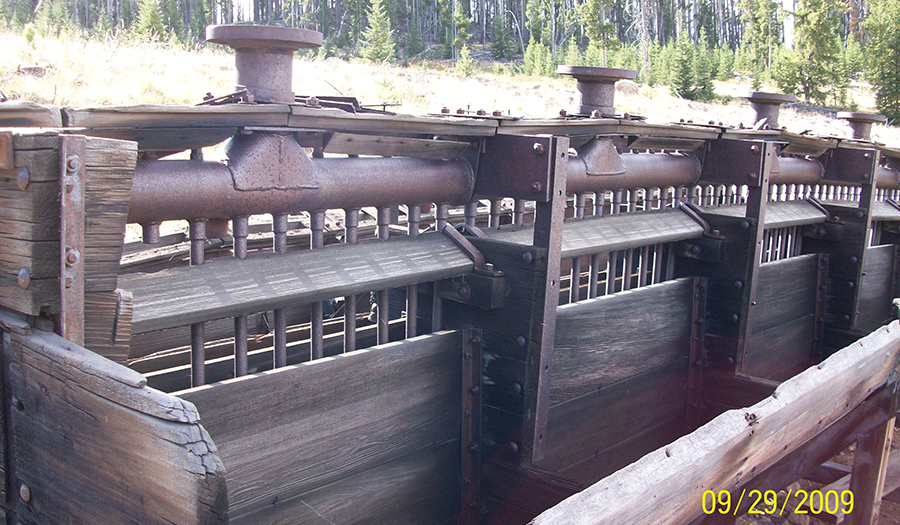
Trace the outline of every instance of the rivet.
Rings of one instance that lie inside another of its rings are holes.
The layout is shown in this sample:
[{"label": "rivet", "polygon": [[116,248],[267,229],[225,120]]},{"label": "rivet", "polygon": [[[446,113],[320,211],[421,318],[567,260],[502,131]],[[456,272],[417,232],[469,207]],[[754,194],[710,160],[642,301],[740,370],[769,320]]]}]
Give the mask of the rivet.
[{"label": "rivet", "polygon": [[757,302],[755,301],[751,301],[751,306],[756,306],[757,304]]},{"label": "rivet", "polygon": [[867,173],[863,173],[862,175],[861,173],[861,179],[863,180],[867,180],[869,176]]},{"label": "rivet", "polygon": [[760,149],[758,145],[754,144],[750,147],[751,151],[755,153],[759,153]]},{"label": "rivet", "polygon": [[729,365],[733,365],[734,363],[734,359],[732,357],[728,357],[727,356],[726,361]]},{"label": "rivet", "polygon": [[31,494],[30,487],[24,483],[20,485],[19,494],[21,499],[25,502],[29,502],[31,498]]},{"label": "rivet", "polygon": [[66,251],[65,261],[67,266],[71,267],[75,265],[79,262],[79,252],[73,248],[69,247]]},{"label": "rivet", "polygon": [[530,252],[525,251],[522,255],[522,261],[527,264],[530,264],[533,260],[533,256],[531,252]]},{"label": "rivet", "polygon": [[849,288],[853,288],[855,287],[855,283],[852,281],[848,281],[847,283],[847,287]]},{"label": "rivet", "polygon": [[738,280],[734,282],[734,284],[735,288],[740,289],[743,287],[743,282],[739,280]]},{"label": "rivet", "polygon": [[68,172],[77,172],[81,167],[81,159],[76,155],[72,155],[67,158],[67,164],[66,164]]},{"label": "rivet", "polygon": [[531,188],[532,193],[541,193],[543,190],[543,185],[540,181],[536,181],[532,183]]},{"label": "rivet", "polygon": [[514,442],[510,442],[508,445],[510,451],[514,454],[518,453],[519,448],[518,444]]},{"label": "rivet", "polygon": [[758,174],[756,172],[752,172],[749,174],[749,178],[752,180],[756,180],[758,178]]},{"label": "rivet", "polygon": [[521,393],[522,389],[521,384],[517,383],[519,382],[513,382],[511,386],[511,390],[513,394],[517,394]]},{"label": "rivet", "polygon": [[732,320],[732,322],[738,322],[739,318],[740,317],[736,314],[732,314],[731,318]]},{"label": "rivet", "polygon": [[474,386],[470,389],[473,394],[476,394],[480,393],[480,387],[478,386]]},{"label": "rivet", "polygon": [[21,268],[18,273],[17,277],[19,286],[24,289],[28,288],[30,284],[30,271],[26,268]]},{"label": "rivet", "polygon": [[858,262],[858,258],[855,256],[851,256],[849,260],[850,260],[850,262],[855,264],[856,263]]},{"label": "rivet", "polygon": [[848,322],[850,321],[850,316],[845,314],[845,315],[842,316],[843,321]]},{"label": "rivet", "polygon": [[857,211],[856,213],[856,217],[858,218],[862,218],[864,217],[864,213],[861,211]]},{"label": "rivet", "polygon": [[521,347],[523,347],[526,345],[527,341],[525,337],[521,335],[520,335],[516,337],[516,344]]},{"label": "rivet", "polygon": [[542,144],[537,142],[533,144],[533,148],[534,152],[538,155],[540,155],[544,154],[545,150],[545,146]]}]

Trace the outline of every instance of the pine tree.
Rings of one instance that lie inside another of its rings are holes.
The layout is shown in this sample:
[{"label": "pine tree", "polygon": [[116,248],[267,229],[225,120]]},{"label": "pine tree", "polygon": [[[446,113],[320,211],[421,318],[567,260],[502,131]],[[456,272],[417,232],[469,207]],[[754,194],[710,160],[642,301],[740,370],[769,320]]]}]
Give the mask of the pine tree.
[{"label": "pine tree", "polygon": [[385,7],[384,0],[372,0],[372,4],[367,11],[368,26],[363,35],[362,57],[375,62],[384,62],[393,58],[395,47],[389,18]]},{"label": "pine tree", "polygon": [[839,5],[837,0],[801,0],[800,5],[795,14],[795,40],[797,55],[804,58],[799,61],[799,70],[800,90],[806,100],[824,104],[829,93],[836,99],[843,70],[839,67],[841,58]]},{"label": "pine tree", "polygon": [[501,15],[493,18],[492,28],[491,51],[492,56],[496,59],[506,59],[511,58],[514,53],[514,43],[507,24],[506,17]]},{"label": "pine tree", "polygon": [[459,58],[456,62],[454,69],[455,71],[465,77],[471,76],[475,70],[475,62],[471,57],[468,45],[463,44],[459,54]]},{"label": "pine tree", "polygon": [[692,100],[695,98],[694,84],[695,77],[693,63],[693,46],[691,41],[684,32],[676,40],[672,57],[670,63],[669,81],[671,90],[673,95]]},{"label": "pine tree", "polygon": [[141,0],[139,11],[137,29],[139,33],[152,40],[159,40],[165,34],[159,5],[157,0]]},{"label": "pine tree", "polygon": [[900,25],[900,3],[895,0],[875,0],[870,5],[871,9],[869,18],[864,22],[864,27],[871,37],[867,50],[869,59],[867,77],[872,83],[876,92],[876,103],[879,110],[894,124],[900,123],[900,33],[897,29]]},{"label": "pine tree", "polygon": [[707,48],[707,40],[705,30],[701,28],[699,43],[694,59],[695,87],[694,94],[697,100],[710,101],[715,98],[713,82],[714,75],[712,61],[710,56],[711,50]]}]

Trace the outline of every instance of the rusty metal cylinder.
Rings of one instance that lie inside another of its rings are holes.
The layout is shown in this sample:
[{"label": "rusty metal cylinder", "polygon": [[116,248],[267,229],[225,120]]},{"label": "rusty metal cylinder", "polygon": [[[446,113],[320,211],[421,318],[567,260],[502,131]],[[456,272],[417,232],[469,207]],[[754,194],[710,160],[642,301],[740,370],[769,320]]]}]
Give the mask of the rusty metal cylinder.
[{"label": "rusty metal cylinder", "polygon": [[773,129],[778,128],[778,122],[781,104],[796,102],[796,97],[789,95],[773,93],[759,92],[752,92],[746,97],[755,113],[755,121],[758,122],[765,118],[765,127]]},{"label": "rusty metal cylinder", "polygon": [[870,140],[872,125],[875,123],[883,123],[887,120],[885,116],[877,114],[841,111],[837,113],[837,118],[847,121],[851,128],[852,132],[852,138],[859,140]]},{"label": "rusty metal cylinder", "polygon": [[818,184],[822,179],[824,175],[824,167],[818,160],[801,158],[785,157],[783,158],[778,158],[778,168],[773,170],[770,174],[769,179],[769,184],[802,184],[811,185]]},{"label": "rusty metal cylinder", "polygon": [[670,154],[642,154],[626,153],[619,155],[625,167],[624,173],[605,175],[588,175],[588,167],[581,157],[569,157],[568,165],[567,194],[573,194],[635,188],[691,186],[699,180],[701,167],[697,158],[693,156]]},{"label": "rusty metal cylinder", "polygon": [[231,169],[222,163],[207,161],[173,160],[169,161],[139,161],[135,171],[128,222],[148,223],[166,220],[205,218],[220,218],[267,213],[294,213],[302,211],[369,206],[386,206],[408,202],[443,202],[461,204],[470,200],[474,187],[474,175],[470,164],[463,159],[448,161],[408,158],[326,158],[311,160],[318,188],[236,190]]},{"label": "rusty metal cylinder", "polygon": [[582,66],[560,65],[556,68],[559,75],[573,76],[577,80],[576,89],[576,103],[578,107],[578,114],[589,115],[597,110],[601,116],[610,117],[615,115],[614,102],[616,81],[623,79],[635,79],[638,71],[632,70]]},{"label": "rusty metal cylinder", "polygon": [[[882,189],[900,189],[900,169],[890,164],[883,166],[877,166],[875,178],[877,188]],[[896,165],[900,165],[899,161]]]}]

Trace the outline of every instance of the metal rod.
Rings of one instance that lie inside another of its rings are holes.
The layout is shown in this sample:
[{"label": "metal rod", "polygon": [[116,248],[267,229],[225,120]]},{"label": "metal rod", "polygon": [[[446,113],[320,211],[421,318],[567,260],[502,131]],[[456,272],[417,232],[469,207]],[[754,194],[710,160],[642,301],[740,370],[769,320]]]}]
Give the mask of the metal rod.
[{"label": "metal rod", "polygon": [[598,281],[600,261],[600,254],[592,254],[590,262],[590,272],[588,292],[588,298],[593,298],[597,297],[598,289]]},{"label": "metal rod", "polygon": [[616,281],[618,257],[618,251],[613,251],[608,254],[609,261],[607,273],[607,294],[612,294],[616,293]]},{"label": "metal rod", "polygon": [[514,225],[524,225],[525,200],[521,199],[516,199],[514,202]]},{"label": "metal rod", "polygon": [[[355,295],[349,295],[344,297],[344,352],[350,352],[356,350],[356,322],[357,304]],[[358,240],[359,208],[344,209],[345,215],[345,244],[356,244]]]},{"label": "metal rod", "polygon": [[[311,304],[310,313],[310,342],[312,359],[320,359],[324,357],[323,339],[324,335],[324,318],[323,305],[322,301],[317,301]],[[321,249],[324,245],[325,210],[318,210],[310,213],[310,226],[311,230],[310,243],[310,249]]]},{"label": "metal rod", "polygon": [[[418,335],[417,321],[418,313],[418,284],[413,283],[407,286],[406,325],[406,337],[410,338]],[[415,237],[419,235],[419,226],[421,215],[421,209],[419,205],[412,205],[408,207],[408,236]]]},{"label": "metal rod", "polygon": [[[287,326],[286,313],[285,309],[274,309],[274,331],[273,338],[274,342],[273,365],[276,369],[287,365],[287,352],[286,348],[287,340],[286,336]],[[280,254],[285,253],[287,248],[286,235],[288,220],[288,215],[284,213],[273,214],[272,230],[273,228],[273,252]]]},{"label": "metal rod", "polygon": [[[192,386],[199,386],[205,384],[205,324],[201,322],[191,325],[191,368]],[[204,247],[206,239],[206,219],[196,219],[190,222],[189,234],[191,246],[190,253],[190,265],[195,266],[203,265],[205,259]]]},{"label": "metal rod", "polygon": [[[432,332],[440,331],[442,327],[442,300],[440,297],[438,284],[436,281],[433,285],[432,308]],[[437,203],[435,214],[435,226],[438,231],[442,231],[448,222],[449,212],[449,206],[445,203]]]},{"label": "metal rod", "polygon": [[476,200],[466,203],[464,211],[465,219],[465,224],[469,226],[476,226],[477,213],[477,209],[479,202]]},{"label": "metal rod", "polygon": [[665,281],[665,276],[663,274],[663,260],[664,244],[658,244],[655,246],[654,261],[654,277],[652,283],[657,283]]},{"label": "metal rod", "polygon": [[645,286],[647,282],[649,255],[649,246],[642,246],[640,254],[640,269],[638,286],[641,287]]},{"label": "metal rod", "polygon": [[[247,315],[234,316],[234,373],[235,377],[240,377],[248,374],[248,319]],[[244,259],[247,255],[247,239],[249,231],[249,224],[248,217],[244,216],[240,217],[236,217],[232,219],[232,235],[234,240],[233,249],[233,255],[235,259]]]},{"label": "metal rod", "polygon": [[570,283],[570,293],[569,302],[574,303],[579,301],[580,289],[581,265],[581,257],[576,257],[572,259]]},{"label": "metal rod", "polygon": [[625,257],[623,265],[623,279],[622,290],[630,290],[632,286],[631,282],[632,278],[632,268],[634,252],[633,248],[625,250]]},{"label": "metal rod", "polygon": [[[383,344],[389,342],[389,290],[379,290],[376,295],[377,333],[377,344]],[[379,239],[388,240],[390,233],[390,207],[379,207],[377,211],[377,235]]]},{"label": "metal rod", "polygon": [[500,224],[500,220],[502,199],[492,199],[490,207],[490,228],[495,229],[499,229]]}]

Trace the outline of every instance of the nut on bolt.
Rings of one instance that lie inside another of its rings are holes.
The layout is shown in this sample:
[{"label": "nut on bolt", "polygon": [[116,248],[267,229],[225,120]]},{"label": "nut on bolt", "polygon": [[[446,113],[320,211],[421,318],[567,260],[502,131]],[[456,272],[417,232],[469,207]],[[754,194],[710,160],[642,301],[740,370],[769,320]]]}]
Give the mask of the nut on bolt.
[{"label": "nut on bolt", "polygon": [[79,252],[75,249],[70,247],[66,249],[66,255],[65,259],[66,261],[66,265],[70,267],[76,265],[79,261],[80,257]]},{"label": "nut on bolt", "polygon": [[541,155],[545,153],[545,146],[541,143],[537,142],[533,144],[533,150],[534,150],[536,154]]},{"label": "nut on bolt", "polygon": [[540,181],[536,181],[532,183],[531,188],[532,193],[541,193],[543,190],[543,185]]},{"label": "nut on bolt", "polygon": [[81,167],[81,160],[78,155],[72,155],[67,158],[67,170],[71,172],[77,172]]}]

